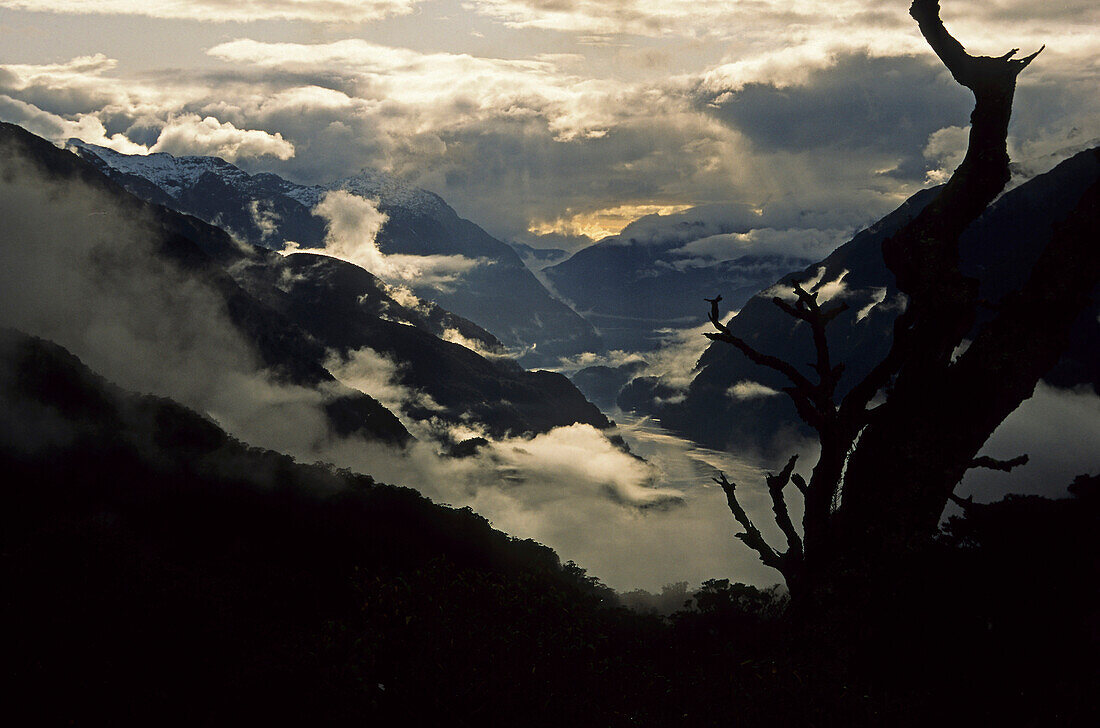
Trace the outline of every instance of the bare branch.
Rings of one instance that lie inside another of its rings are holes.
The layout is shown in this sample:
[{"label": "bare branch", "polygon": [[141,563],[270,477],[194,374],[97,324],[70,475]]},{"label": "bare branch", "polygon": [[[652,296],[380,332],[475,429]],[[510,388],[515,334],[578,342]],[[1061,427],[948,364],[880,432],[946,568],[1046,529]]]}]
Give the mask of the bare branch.
[{"label": "bare branch", "polygon": [[739,503],[735,494],[735,485],[728,480],[723,472],[713,479],[721,487],[726,495],[729,507],[739,524],[745,529],[744,533],[736,534],[736,538],[740,539],[748,546],[756,551],[764,564],[782,571],[782,562],[778,553],[768,544],[759,530],[753,523]]},{"label": "bare branch", "polygon": [[832,367],[826,335],[826,326],[840,314],[849,308],[844,301],[824,312],[817,301],[817,293],[810,293],[803,289],[800,282],[794,282],[793,290],[797,297],[797,305],[793,306],[779,297],[773,297],[773,303],[790,316],[806,322],[810,325],[817,354],[817,361],[811,365],[819,375],[819,383],[817,394],[822,406],[831,399],[836,385],[843,370],[842,366]]},{"label": "bare branch", "polygon": [[806,481],[799,473],[793,473],[791,477],[792,481],[805,498],[808,488]]},{"label": "bare branch", "polygon": [[788,546],[787,554],[792,555],[796,558],[801,558],[803,553],[803,545],[802,540],[791,520],[784,497],[783,490],[790,481],[798,455],[792,455],[784,469],[777,475],[767,474],[766,480],[773,507],[776,523],[780,528],[786,538]]},{"label": "bare branch", "polygon": [[704,333],[706,337],[712,340],[726,342],[736,347],[748,358],[756,364],[770,368],[781,373],[789,379],[796,389],[804,393],[807,397],[811,396],[814,390],[813,384],[791,364],[773,356],[764,354],[758,351],[742,339],[732,334],[728,327],[721,323],[718,303],[723,299],[720,295],[713,299],[703,299],[712,304],[709,319],[719,333]]},{"label": "bare branch", "polygon": [[938,0],[914,0],[909,13],[917,22],[922,34],[932,49],[960,84],[976,91],[979,86],[988,83],[995,62],[1002,78],[1014,78],[1038,56],[1046,46],[1021,59],[1012,59],[1020,49],[1014,49],[998,57],[975,57],[967,53],[961,43],[951,36],[942,23]]},{"label": "bare branch", "polygon": [[1026,453],[1015,458],[1006,461],[997,459],[987,456],[981,456],[974,459],[970,463],[969,468],[983,468],[1005,472],[1011,472],[1014,468],[1024,465],[1029,461],[1029,457]]}]

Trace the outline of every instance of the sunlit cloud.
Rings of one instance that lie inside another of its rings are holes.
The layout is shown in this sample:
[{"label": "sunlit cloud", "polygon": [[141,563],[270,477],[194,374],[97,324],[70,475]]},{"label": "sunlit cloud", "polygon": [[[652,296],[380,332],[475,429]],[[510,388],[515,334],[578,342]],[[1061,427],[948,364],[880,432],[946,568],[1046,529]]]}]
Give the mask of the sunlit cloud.
[{"label": "sunlit cloud", "polygon": [[783,393],[760,383],[748,380],[742,380],[729,387],[727,391],[727,395],[735,399],[742,400],[756,399],[776,396]]},{"label": "sunlit cloud", "polygon": [[481,262],[459,255],[429,255],[385,254],[378,248],[377,237],[389,217],[379,210],[377,201],[364,198],[343,190],[325,192],[312,213],[326,221],[325,248],[302,248],[295,244],[289,244],[282,254],[314,253],[337,258],[361,267],[391,284],[405,284],[428,285],[443,289],[476,266]]},{"label": "sunlit cloud", "polygon": [[161,131],[157,143],[151,148],[150,152],[166,152],[178,155],[194,154],[216,156],[232,162],[242,157],[255,157],[268,155],[283,160],[293,158],[295,151],[294,146],[279,133],[271,134],[261,130],[238,129],[230,122],[221,122],[211,116],[200,118],[196,113],[171,118]]},{"label": "sunlit cloud", "polygon": [[628,204],[609,208],[573,214],[569,211],[563,216],[550,221],[534,221],[527,230],[536,235],[558,234],[587,237],[594,240],[618,234],[630,223],[646,215],[667,215],[688,209],[691,205],[681,204]]},{"label": "sunlit cloud", "polygon": [[438,130],[493,116],[522,120],[542,117],[557,140],[602,136],[615,115],[604,112],[606,99],[620,93],[613,83],[562,74],[551,60],[482,58],[465,54],[427,53],[384,46],[357,39],[324,44],[266,43],[240,38],[208,49],[208,54],[221,60],[282,72],[334,72],[353,80],[360,93],[388,106],[390,115],[399,108],[420,122],[414,128],[420,131]]},{"label": "sunlit cloud", "polygon": [[[866,3],[762,0],[752,3],[614,0],[465,0],[462,5],[485,37],[477,55],[436,35],[438,18],[423,16],[426,35],[412,47],[348,37],[340,25],[358,18],[339,2],[230,3],[209,1],[171,4],[172,8],[211,8],[228,13],[344,13],[325,33],[334,42],[273,42],[272,37],[207,40],[209,64],[202,72],[131,70],[103,52],[41,65],[15,64],[0,67],[0,116],[58,141],[71,136],[129,153],[159,150],[233,157],[250,171],[272,171],[303,183],[323,183],[354,174],[363,166],[382,169],[438,194],[497,237],[540,245],[539,237],[561,238],[568,249],[622,231],[631,218],[706,203],[734,201],[762,207],[780,200],[801,212],[837,211],[838,221],[763,225],[783,234],[802,229],[821,244],[887,212],[921,186],[944,178],[952,170],[970,102],[929,51],[902,3],[879,8]],[[1034,175],[1100,137],[1100,61],[1092,3],[1072,1],[1062,10],[1012,2],[953,1],[944,5],[944,20],[971,50],[990,53],[1047,43],[1047,50],[1022,78],[1009,141],[1018,179]],[[138,8],[138,3],[58,2],[46,4],[60,12],[99,12],[109,6]],[[354,3],[364,13],[418,10],[411,2]],[[716,249],[684,254],[684,265],[706,264]],[[686,37],[703,62],[690,65],[679,52]]]}]

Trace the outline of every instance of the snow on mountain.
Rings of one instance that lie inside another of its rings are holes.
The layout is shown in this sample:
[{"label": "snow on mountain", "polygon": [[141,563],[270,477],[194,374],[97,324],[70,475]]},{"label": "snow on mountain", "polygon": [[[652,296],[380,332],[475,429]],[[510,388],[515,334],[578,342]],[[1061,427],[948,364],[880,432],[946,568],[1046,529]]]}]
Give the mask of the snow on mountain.
[{"label": "snow on mountain", "polygon": [[66,143],[66,148],[75,148],[96,156],[112,168],[122,173],[135,175],[149,180],[173,197],[178,197],[185,189],[194,184],[207,172],[212,172],[230,180],[245,183],[250,175],[235,166],[217,157],[189,156],[178,157],[167,153],[154,153],[147,155],[126,155],[107,148],[86,143],[81,140],[73,138]]},{"label": "snow on mountain", "polygon": [[95,156],[118,172],[138,176],[152,182],[170,196],[177,199],[206,173],[216,174],[225,182],[253,192],[270,192],[272,188],[310,209],[315,207],[327,191],[343,190],[362,197],[378,201],[381,207],[399,207],[428,216],[439,215],[446,207],[446,203],[435,194],[408,184],[392,175],[377,170],[365,169],[356,174],[325,185],[300,185],[268,172],[252,175],[219,157],[201,156],[176,156],[166,153],[154,153],[147,155],[127,155],[73,138],[66,143],[66,148],[75,148]]},{"label": "snow on mountain", "polygon": [[[392,281],[488,329],[513,351],[526,353],[523,361],[530,366],[553,366],[560,357],[603,349],[603,342],[590,323],[552,296],[524,265],[517,252],[470,221],[462,219],[442,198],[381,171],[369,170],[323,185],[301,185],[268,172],[251,175],[220,158],[163,154],[127,155],[72,139],[67,147],[137,196],[196,217],[232,233],[238,240],[276,250],[291,248],[316,250],[328,248],[333,227],[319,205],[328,191],[344,191],[376,203],[373,240],[364,240],[365,224],[348,231],[357,250],[367,245],[371,254],[353,260],[402,261],[402,271],[417,271],[416,277]],[[384,264],[371,272],[386,276]]]}]

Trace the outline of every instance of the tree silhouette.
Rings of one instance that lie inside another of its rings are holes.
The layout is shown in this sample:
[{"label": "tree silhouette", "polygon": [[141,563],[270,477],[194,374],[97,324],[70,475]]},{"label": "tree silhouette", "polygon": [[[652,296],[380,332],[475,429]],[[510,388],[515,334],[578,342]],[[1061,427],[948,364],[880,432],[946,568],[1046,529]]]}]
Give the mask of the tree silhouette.
[{"label": "tree silhouette", "polygon": [[[931,543],[944,508],[966,471],[975,466],[1007,470],[1026,461],[1023,457],[1004,463],[976,455],[999,424],[1025,399],[1067,346],[1071,328],[1100,279],[1100,186],[1093,184],[1070,215],[1058,225],[1025,284],[995,305],[978,300],[979,281],[959,271],[959,236],[1002,191],[1010,177],[1006,138],[1017,77],[1043,49],[1017,60],[1017,48],[999,57],[973,56],[944,28],[937,0],[914,0],[909,11],[927,42],[958,83],[971,90],[975,98],[967,155],[931,204],[882,245],[884,260],[909,304],[895,322],[890,352],[839,401],[835,393],[845,367],[830,360],[826,328],[847,305],[820,306],[816,296],[795,283],[793,304],[776,297],[773,302],[790,315],[808,324],[817,350],[810,377],[790,363],[757,350],[721,323],[718,297],[710,300],[711,339],[733,345],[754,363],[781,372],[791,383],[784,390],[820,440],[821,454],[808,482],[794,472],[795,455],[781,472],[766,478],[776,521],[787,542],[783,552],[770,546],[737,500],[736,486],[723,475],[715,479],[725,491],[731,511],[745,531],[737,536],[784,576],[795,604],[812,605],[819,610],[847,602],[899,568],[904,560]],[[790,517],[784,493],[792,482],[806,502],[801,535]],[[972,334],[981,306],[994,307],[994,318]],[[968,335],[974,339],[962,354],[958,349]]]}]

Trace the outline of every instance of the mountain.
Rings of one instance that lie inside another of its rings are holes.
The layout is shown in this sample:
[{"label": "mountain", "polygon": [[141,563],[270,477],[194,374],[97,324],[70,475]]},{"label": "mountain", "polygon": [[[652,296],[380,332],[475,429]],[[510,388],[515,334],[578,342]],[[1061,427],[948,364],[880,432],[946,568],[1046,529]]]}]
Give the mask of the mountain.
[{"label": "mountain", "polygon": [[480,424],[490,436],[548,431],[554,427],[581,422],[607,429],[611,423],[562,375],[546,371],[527,371],[501,353],[504,347],[484,330],[427,302],[396,301],[385,284],[359,267],[324,255],[298,254],[289,256],[267,253],[235,265],[235,278],[256,298],[312,336],[330,352],[337,352],[345,361],[354,362],[358,351],[369,350],[371,359],[377,354],[394,363],[393,381],[408,393],[399,405],[403,414],[418,420],[440,419],[453,424]]},{"label": "mountain", "polygon": [[[270,173],[251,175],[217,157],[173,156],[168,154],[126,155],[71,139],[67,146],[136,196],[196,217],[223,228],[251,244],[281,251],[291,244],[303,249],[325,248],[327,221],[313,212],[329,192],[341,191],[375,202],[385,219],[374,241],[381,256],[420,256],[394,281],[489,330],[530,365],[551,365],[561,356],[603,349],[593,327],[546,291],[512,248],[459,215],[437,195],[412,187],[391,176],[371,170],[321,186],[297,184]],[[441,276],[423,275],[423,265],[444,267]]]},{"label": "mountain", "polygon": [[525,264],[534,271],[540,271],[544,268],[561,262],[570,256],[566,250],[555,248],[535,248],[527,244],[511,241],[510,246],[518,253]]},{"label": "mountain", "polygon": [[[354,265],[333,258],[304,254],[288,256],[240,242],[218,228],[168,208],[139,200],[78,157],[10,124],[0,125],[0,145],[10,207],[0,250],[4,267],[4,309],[0,321],[97,353],[113,368],[155,391],[163,382],[204,402],[241,404],[254,386],[276,386],[288,397],[296,386],[321,403],[333,435],[344,436],[356,433],[397,444],[409,441],[409,433],[387,408],[361,390],[365,379],[390,395],[386,405],[408,417],[483,430],[488,435],[536,433],[579,422],[606,429],[610,423],[563,375],[527,371],[503,355],[504,345],[484,329],[402,289],[391,287]],[[203,368],[208,358],[228,362],[236,383],[217,367]],[[214,322],[225,316],[233,331],[222,331]],[[240,338],[248,351],[229,357]],[[60,211],[66,205],[78,213],[70,219]],[[117,347],[107,339],[126,334]],[[171,341],[165,356],[157,346]],[[23,194],[35,203],[19,203]]]},{"label": "mountain", "polygon": [[[208,334],[208,346],[184,346],[196,350],[215,350],[223,333],[214,324],[180,310],[155,311],[147,307],[158,290],[180,286],[176,299],[168,292],[165,300],[217,309],[248,348],[248,363],[225,357],[226,376],[237,376],[256,367],[276,386],[301,387],[316,392],[329,427],[336,436],[357,435],[393,444],[406,444],[411,436],[399,420],[373,397],[339,383],[324,366],[326,350],[312,337],[243,290],[224,269],[247,253],[226,233],[200,221],[135,198],[75,156],[12,124],[0,124],[0,144],[6,213],[5,226],[0,235],[0,258],[3,264],[3,309],[0,324],[31,327],[39,334],[61,337],[115,357],[119,371],[161,370],[164,377],[132,376],[133,380],[174,380],[177,389],[201,390],[189,372],[172,371],[196,363],[178,348],[170,348],[169,361],[133,362],[132,350],[156,357],[165,354],[156,342],[174,338],[177,342]],[[113,338],[135,337],[115,346]],[[176,329],[177,337],[166,336],[165,328]]]},{"label": "mountain", "polygon": [[901,574],[896,599],[862,617],[887,635],[841,676],[829,650],[791,650],[791,623],[781,618],[783,594],[711,578],[689,600],[686,584],[669,584],[661,597],[678,596],[669,620],[614,608],[615,596],[594,577],[535,541],[511,538],[470,510],[437,505],[415,492],[324,465],[303,465],[275,452],[244,446],[201,415],[165,398],[137,395],[113,386],[59,346],[9,329],[0,329],[0,465],[5,477],[0,514],[0,659],[7,686],[7,714],[34,715],[34,725],[188,726],[237,724],[410,725],[482,726],[497,725],[719,726],[734,712],[744,726],[813,725],[822,714],[841,715],[853,725],[925,725],[943,723],[944,701],[966,683],[971,703],[948,702],[951,712],[1000,725],[1094,725],[1097,478],[1077,478],[1071,501],[1011,496],[1000,503],[974,505],[948,522],[943,538]]},{"label": "mountain", "polygon": [[[426,725],[457,706],[473,717],[491,689],[499,707],[510,691],[531,697],[508,708],[517,720],[541,709],[542,690],[568,696],[592,660],[591,646],[609,617],[608,590],[537,542],[511,538],[468,509],[438,506],[416,492],[327,466],[301,464],[276,452],[245,446],[199,414],[165,398],[130,393],[109,383],[60,346],[10,329],[0,329],[0,465],[6,477],[0,519],[0,578],[5,596],[0,604],[9,713],[35,714],[38,724],[185,725],[256,721],[353,725],[423,715]],[[441,663],[448,666],[450,692],[437,689]],[[517,652],[538,669],[511,670]],[[565,648],[554,656],[545,652],[546,644]]]},{"label": "mountain", "polygon": [[[747,234],[759,223],[758,216],[734,206],[701,206],[673,215],[648,215],[630,224],[618,234],[579,251],[565,261],[545,268],[542,272],[554,288],[597,328],[609,348],[636,351],[656,349],[662,338],[661,329],[687,328],[701,324],[700,299],[720,289],[732,307],[739,307],[757,291],[791,269],[805,265],[811,259],[779,252],[756,252],[746,245],[739,245],[735,236]],[[724,254],[728,259],[713,259]]]},{"label": "mountain", "polygon": [[[843,362],[846,367],[837,392],[841,397],[884,356],[892,339],[893,321],[905,304],[882,260],[881,243],[921,210],[936,194],[935,188],[918,192],[898,209],[852,239],[822,261],[784,276],[779,282],[754,296],[728,324],[732,332],[761,351],[793,363],[812,378],[808,363],[816,358],[808,331],[771,302],[772,296],[788,294],[790,282],[800,281],[821,300],[844,300],[850,308],[831,323],[827,332],[833,361]],[[774,371],[754,365],[731,346],[718,342],[711,345],[700,358],[688,390],[671,399],[658,380],[637,379],[622,391],[619,404],[657,415],[664,426],[710,447],[767,446],[782,431],[804,429],[788,398],[777,391],[788,383]],[[960,241],[962,271],[981,280],[980,297],[988,303],[975,328],[989,320],[996,303],[1022,284],[1032,265],[1049,240],[1054,226],[1070,212],[1088,186],[1100,176],[1100,148],[1084,151],[1004,194],[965,232]],[[1069,347],[1056,367],[1044,377],[1048,383],[1064,387],[1087,385],[1100,392],[1100,290],[1077,322]]]}]

